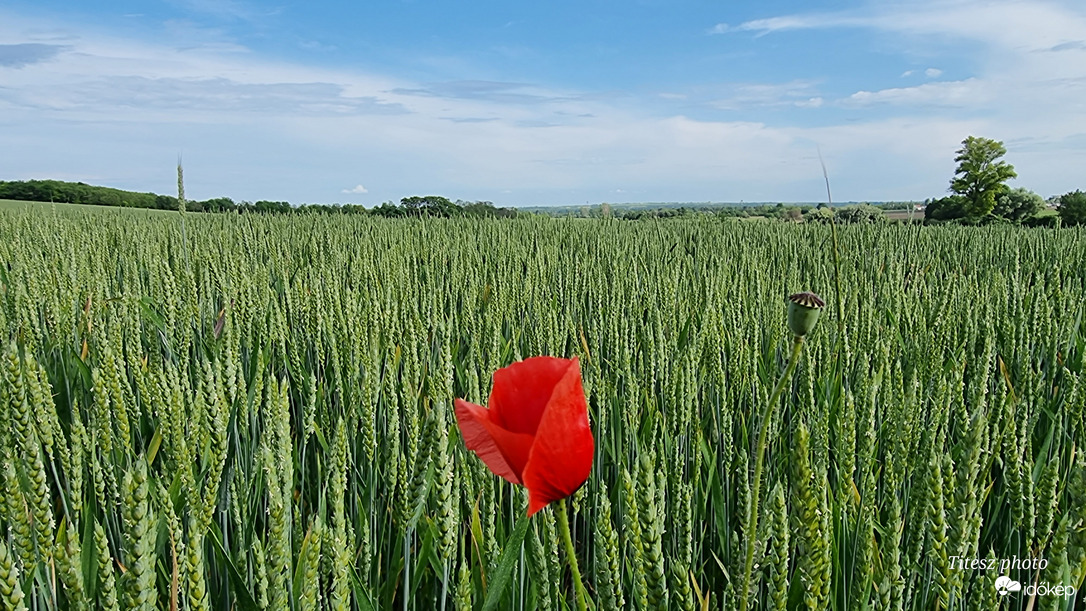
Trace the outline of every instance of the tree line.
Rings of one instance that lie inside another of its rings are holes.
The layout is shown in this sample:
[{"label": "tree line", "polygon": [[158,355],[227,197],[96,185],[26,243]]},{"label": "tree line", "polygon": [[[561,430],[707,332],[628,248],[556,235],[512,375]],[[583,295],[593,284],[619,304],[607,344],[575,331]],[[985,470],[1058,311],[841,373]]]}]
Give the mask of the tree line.
[{"label": "tree line", "polygon": [[[1047,200],[1027,188],[1009,188],[1005,182],[1018,176],[1012,165],[1001,159],[1007,152],[1001,141],[968,136],[954,159],[959,164],[950,184],[951,195],[924,201],[924,222],[929,223],[952,222],[966,224],[1015,223],[1034,226],[1075,225],[1086,224],[1086,193],[1077,190]],[[285,201],[236,202],[227,196],[200,201],[185,200],[184,209],[190,212],[361,214],[393,218],[412,217],[452,217],[463,216],[504,218],[527,214],[513,208],[499,207],[488,201],[453,201],[441,195],[403,197],[398,203],[387,201],[373,208],[352,204],[304,204],[296,207]],[[729,217],[758,217],[797,222],[827,222],[864,223],[885,221],[884,210],[907,209],[913,204],[900,202],[875,206],[860,204],[840,208],[782,204],[764,204],[755,206],[693,207],[615,210],[608,204],[582,208],[569,216],[608,217],[630,220],[668,218],[707,213]],[[167,210],[179,210],[179,200],[175,196],[135,192],[77,182],[50,180],[0,181],[0,199]],[[1058,210],[1057,214],[1044,213],[1050,204]]]},{"label": "tree line", "polygon": [[[454,202],[442,196],[413,196],[402,198],[398,204],[387,202],[370,209],[356,204],[305,204],[296,207],[285,201],[235,201],[228,197],[213,198],[201,201],[185,199],[185,212],[228,212],[270,214],[301,213],[334,214],[366,214],[388,217],[432,216],[439,217],[467,216],[484,217],[513,217],[519,213],[513,208],[498,207],[488,201],[469,202],[458,200]],[[77,182],[50,180],[29,180],[25,181],[0,181],[0,199],[179,211],[179,200],[175,196],[135,192]]]},{"label": "tree line", "polygon": [[[175,211],[179,209],[179,201],[175,196],[128,191],[107,187],[90,185],[80,182],[71,182],[52,180],[29,180],[25,181],[0,181],[0,199],[76,204]],[[294,208],[286,201],[276,201],[236,202],[226,196],[202,201],[185,200],[185,210],[193,212],[226,212],[231,211],[265,213],[289,212]]]},{"label": "tree line", "polygon": [[710,214],[720,218],[743,218],[752,219],[759,218],[795,222],[818,222],[823,223],[835,221],[842,223],[872,223],[888,221],[884,212],[894,210],[906,210],[912,207],[912,203],[893,202],[875,205],[867,203],[854,204],[831,208],[824,204],[788,204],[784,203],[748,205],[669,207],[627,210],[616,213],[609,213],[606,208],[592,208],[579,216],[604,217],[610,215],[623,220],[680,218],[700,214]]}]

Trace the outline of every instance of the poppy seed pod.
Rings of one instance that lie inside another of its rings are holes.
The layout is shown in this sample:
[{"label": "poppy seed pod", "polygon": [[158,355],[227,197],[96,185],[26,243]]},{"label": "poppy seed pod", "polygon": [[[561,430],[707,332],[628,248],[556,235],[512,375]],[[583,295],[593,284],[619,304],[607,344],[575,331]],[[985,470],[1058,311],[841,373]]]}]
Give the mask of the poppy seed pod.
[{"label": "poppy seed pod", "polygon": [[803,337],[813,329],[820,317],[821,309],[825,306],[825,302],[816,294],[812,292],[800,292],[789,295],[788,314],[788,325],[796,337]]}]

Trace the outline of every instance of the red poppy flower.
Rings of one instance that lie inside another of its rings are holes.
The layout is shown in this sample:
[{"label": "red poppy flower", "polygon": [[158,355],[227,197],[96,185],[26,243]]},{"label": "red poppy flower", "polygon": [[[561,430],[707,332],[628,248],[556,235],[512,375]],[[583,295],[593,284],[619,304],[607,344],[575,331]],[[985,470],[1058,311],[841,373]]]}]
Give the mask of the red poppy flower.
[{"label": "red poppy flower", "polygon": [[590,473],[594,450],[594,439],[590,428],[578,360],[549,357],[533,357],[496,371],[493,376],[493,386],[487,408],[459,399],[455,403],[455,412],[466,446],[477,454],[492,472],[515,484],[526,486],[529,492],[528,516],[532,515],[550,503],[568,497],[586,481]]}]

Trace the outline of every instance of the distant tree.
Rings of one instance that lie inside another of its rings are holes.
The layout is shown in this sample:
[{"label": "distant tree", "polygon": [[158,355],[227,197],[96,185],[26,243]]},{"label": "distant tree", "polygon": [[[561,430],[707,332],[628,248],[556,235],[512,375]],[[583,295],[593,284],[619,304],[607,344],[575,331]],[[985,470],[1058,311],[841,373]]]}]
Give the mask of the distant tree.
[{"label": "distant tree", "polygon": [[389,218],[401,217],[407,215],[405,210],[402,206],[397,206],[391,202],[386,201],[379,206],[375,207],[371,210],[371,214],[378,216]]},{"label": "distant tree", "polygon": [[154,208],[164,210],[177,210],[178,206],[177,200],[175,197],[167,195],[156,195],[154,201]]},{"label": "distant tree", "polygon": [[338,204],[304,204],[293,209],[295,212],[328,215],[343,213],[348,211]]},{"label": "distant tree", "polygon": [[835,215],[842,223],[867,223],[880,222],[886,220],[883,211],[876,207],[868,204],[858,204],[845,207],[838,210]]},{"label": "distant tree", "polygon": [[408,215],[414,215],[421,216],[423,208],[427,198],[420,196],[409,197],[401,198],[400,205]]},{"label": "distant tree", "polygon": [[1006,188],[1004,183],[1017,175],[1012,165],[1000,160],[1007,152],[1001,141],[969,136],[962,143],[962,148],[958,150],[955,160],[959,165],[951,182],[951,191],[963,197],[964,210],[968,216],[975,218],[983,217],[993,210],[998,195]]},{"label": "distant tree", "polygon": [[455,204],[462,209],[462,213],[467,216],[491,218],[491,217],[504,218],[509,218],[517,216],[516,210],[504,207],[496,207],[491,201],[485,201],[467,202],[458,200]]},{"label": "distant tree", "polygon": [[289,213],[293,210],[289,203],[285,201],[276,201],[260,200],[253,203],[249,211],[265,214],[272,213]]},{"label": "distant tree", "polygon": [[1041,196],[1025,188],[1008,189],[996,196],[996,205],[991,212],[994,215],[1011,221],[1020,222],[1035,215],[1044,209],[1045,201]]},{"label": "distant tree", "polygon": [[496,216],[496,209],[493,203],[488,201],[466,202],[457,201],[457,205],[461,207],[465,215],[476,217],[491,217]]},{"label": "distant tree", "polygon": [[804,215],[804,221],[809,222],[828,223],[833,221],[835,215],[833,210],[826,206],[821,205],[808,211]]},{"label": "distant tree", "polygon": [[1059,215],[1064,225],[1075,225],[1086,224],[1086,194],[1080,190],[1077,190],[1060,196],[1059,201]]},{"label": "distant tree", "polygon": [[945,197],[931,200],[926,203],[925,210],[925,220],[934,220],[943,221],[963,218],[966,214],[964,199],[961,195],[951,195]]},{"label": "distant tree", "polygon": [[876,205],[876,207],[884,211],[897,210],[911,210],[916,202],[883,202]]},{"label": "distant tree", "polygon": [[429,195],[431,196],[415,196],[402,198],[400,204],[409,215],[416,216],[425,216],[448,217],[459,215],[462,211],[460,207],[445,197]]},{"label": "distant tree", "polygon": [[201,210],[209,212],[221,212],[234,210],[237,206],[231,198],[227,197],[219,197],[200,202],[186,202],[189,210],[197,211]]},{"label": "distant tree", "polygon": [[81,183],[75,183],[51,180],[31,180],[24,181],[0,182],[0,199],[101,205],[106,206],[153,208],[156,204],[156,196],[151,193],[140,193],[104,187],[92,186]]},{"label": "distant tree", "polygon": [[800,206],[785,205],[780,203],[776,206],[768,211],[767,216],[782,220],[797,221],[801,219],[803,214],[807,208]]}]

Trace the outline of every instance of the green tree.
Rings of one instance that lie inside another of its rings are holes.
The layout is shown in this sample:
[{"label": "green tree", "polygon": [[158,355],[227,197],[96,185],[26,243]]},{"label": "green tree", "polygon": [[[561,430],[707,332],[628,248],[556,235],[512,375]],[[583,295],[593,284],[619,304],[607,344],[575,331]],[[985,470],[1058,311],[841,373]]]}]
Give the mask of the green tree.
[{"label": "green tree", "polygon": [[426,216],[447,217],[456,216],[462,212],[461,208],[445,197],[432,195],[428,196],[416,196],[401,198],[400,205],[407,211],[408,215],[417,216]]},{"label": "green tree", "polygon": [[883,211],[876,207],[868,204],[858,204],[845,207],[838,210],[836,215],[842,223],[868,223],[881,222],[887,220]]},{"label": "green tree", "polygon": [[393,218],[405,216],[407,213],[403,207],[395,205],[391,201],[387,201],[378,206],[373,208],[371,212],[374,215],[389,218]]},{"label": "green tree", "polygon": [[483,201],[467,202],[458,200],[455,204],[462,209],[464,215],[476,217],[495,217],[499,218],[512,217],[516,217],[516,211],[512,209],[504,207],[496,207],[491,201]]},{"label": "green tree", "polygon": [[828,223],[833,221],[835,215],[833,210],[829,207],[820,205],[821,206],[808,210],[804,215],[804,220],[807,222],[811,222]]},{"label": "green tree", "polygon": [[1025,188],[1007,189],[996,197],[996,204],[992,211],[994,215],[1013,221],[1020,222],[1035,215],[1043,209],[1045,205],[1044,199],[1040,195]]},{"label": "green tree", "polygon": [[964,208],[964,197],[957,195],[950,195],[945,197],[931,200],[925,205],[925,220],[932,220],[942,221],[962,218],[966,214]]},{"label": "green tree", "polygon": [[1000,160],[1007,152],[1002,142],[989,139],[969,136],[962,143],[954,160],[959,164],[951,183],[950,190],[964,197],[964,210],[970,216],[976,218],[983,217],[994,209],[997,197],[1005,188],[1004,182],[1018,176],[1011,164]]},{"label": "green tree", "polygon": [[1086,194],[1080,190],[1077,190],[1060,196],[1059,201],[1059,214],[1064,225],[1073,225],[1086,224]]}]

